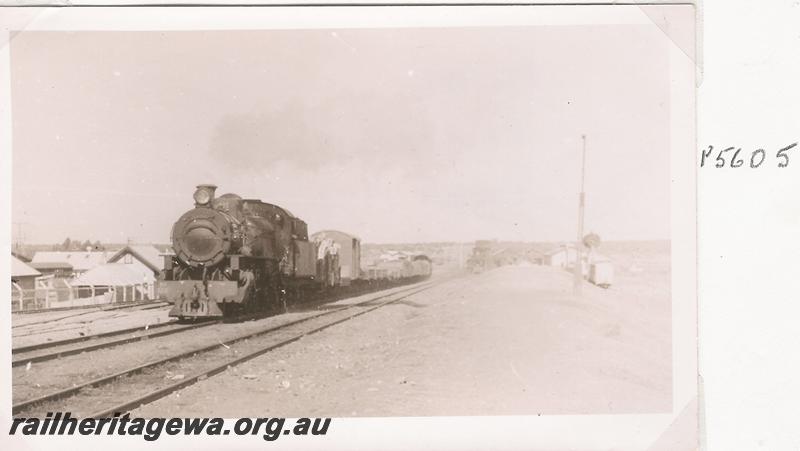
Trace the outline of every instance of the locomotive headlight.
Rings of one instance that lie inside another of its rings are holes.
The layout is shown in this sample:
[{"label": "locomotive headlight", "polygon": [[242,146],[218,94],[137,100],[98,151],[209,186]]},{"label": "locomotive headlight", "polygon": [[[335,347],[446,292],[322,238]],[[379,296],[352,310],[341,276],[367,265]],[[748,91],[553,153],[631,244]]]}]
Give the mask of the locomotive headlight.
[{"label": "locomotive headlight", "polygon": [[204,205],[211,201],[211,196],[207,189],[200,188],[195,191],[193,198],[194,197],[195,202],[199,205]]},{"label": "locomotive headlight", "polygon": [[194,193],[193,197],[197,206],[204,206],[210,203],[213,199],[216,186],[212,185],[199,185]]}]

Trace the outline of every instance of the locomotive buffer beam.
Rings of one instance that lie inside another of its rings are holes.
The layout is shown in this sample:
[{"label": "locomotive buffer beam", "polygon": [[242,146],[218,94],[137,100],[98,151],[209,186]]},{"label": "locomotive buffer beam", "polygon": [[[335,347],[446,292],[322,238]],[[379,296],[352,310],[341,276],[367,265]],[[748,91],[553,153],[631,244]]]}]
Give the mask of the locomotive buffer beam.
[{"label": "locomotive buffer beam", "polygon": [[236,299],[239,294],[239,284],[235,281],[209,281],[204,285],[203,280],[182,280],[162,282],[166,287],[168,299],[174,299],[175,303],[168,315],[172,317],[202,317],[217,316],[221,317],[223,313],[216,303]]}]

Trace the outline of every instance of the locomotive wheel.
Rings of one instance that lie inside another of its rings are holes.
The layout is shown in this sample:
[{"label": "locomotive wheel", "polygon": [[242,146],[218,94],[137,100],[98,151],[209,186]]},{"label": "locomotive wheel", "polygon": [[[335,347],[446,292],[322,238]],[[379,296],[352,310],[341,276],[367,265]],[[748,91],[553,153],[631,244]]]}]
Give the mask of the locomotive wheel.
[{"label": "locomotive wheel", "polygon": [[287,297],[284,288],[280,271],[278,267],[274,265],[270,265],[268,268],[269,273],[267,277],[268,280],[265,292],[266,298],[264,301],[265,310],[266,309],[284,312],[288,312]]},{"label": "locomotive wheel", "polygon": [[271,294],[271,304],[275,309],[285,313],[289,312],[288,311],[287,295],[282,283],[280,277],[273,279]]},{"label": "locomotive wheel", "polygon": [[221,307],[222,312],[224,318],[231,318],[242,315],[243,311],[242,304],[233,302],[224,303]]}]

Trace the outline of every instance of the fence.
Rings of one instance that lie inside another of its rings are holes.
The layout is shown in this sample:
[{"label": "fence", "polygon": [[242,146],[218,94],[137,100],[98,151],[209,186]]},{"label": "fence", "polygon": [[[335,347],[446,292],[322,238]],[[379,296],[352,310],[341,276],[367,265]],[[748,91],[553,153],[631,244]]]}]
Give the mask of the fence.
[{"label": "fence", "polygon": [[129,302],[135,302],[149,300],[148,293],[150,289],[147,283],[133,285],[121,286],[90,286],[68,287],[43,287],[24,289],[13,283],[11,289],[12,312],[21,312],[33,310],[77,307]]}]

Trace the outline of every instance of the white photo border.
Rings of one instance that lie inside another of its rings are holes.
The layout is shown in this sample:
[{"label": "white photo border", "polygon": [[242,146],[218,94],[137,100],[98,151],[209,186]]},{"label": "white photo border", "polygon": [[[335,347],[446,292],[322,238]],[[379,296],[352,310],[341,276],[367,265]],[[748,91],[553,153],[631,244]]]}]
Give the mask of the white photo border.
[{"label": "white photo border", "polygon": [[[327,437],[281,439],[268,445],[308,449],[488,449],[651,449],[682,413],[697,418],[697,310],[696,179],[695,62],[675,44],[670,46],[671,99],[670,103],[672,294],[673,408],[671,414],[615,415],[544,415],[538,416],[335,419]],[[0,197],[0,209],[10,219],[12,179],[10,57],[9,42],[16,30],[209,30],[416,27],[463,27],[616,24],[652,24],[650,19],[639,6],[493,6],[417,6],[227,7],[157,7],[3,8],[0,20],[0,148],[3,191]],[[97,436],[87,437],[10,437],[3,432],[3,440],[16,449],[58,445],[68,449],[83,449],[89,440],[96,446],[137,449],[142,445],[142,437]],[[4,365],[0,415],[0,427],[11,427],[11,365]],[[222,443],[205,437],[161,436],[160,445],[215,449]],[[225,437],[225,441],[236,440],[236,447],[262,448],[265,444],[260,437]],[[660,8],[682,8],[680,17],[695,23],[694,5],[664,5]],[[2,223],[6,256],[11,250],[11,223]],[[7,343],[11,343],[10,315],[0,315]],[[10,260],[0,261],[0,272],[10,274]],[[0,350],[5,362],[11,361],[10,347]],[[696,444],[697,430],[676,432],[695,435],[689,439]],[[10,302],[8,289],[1,298]]]}]

